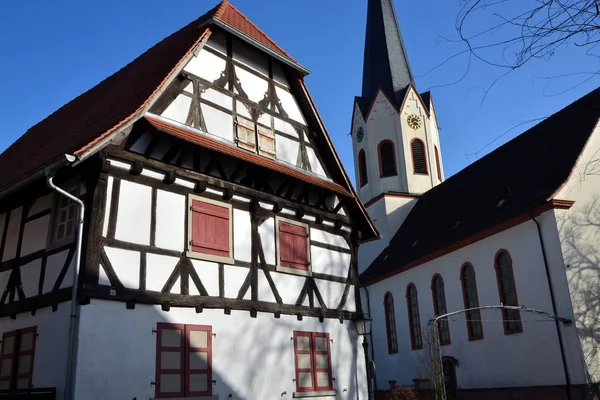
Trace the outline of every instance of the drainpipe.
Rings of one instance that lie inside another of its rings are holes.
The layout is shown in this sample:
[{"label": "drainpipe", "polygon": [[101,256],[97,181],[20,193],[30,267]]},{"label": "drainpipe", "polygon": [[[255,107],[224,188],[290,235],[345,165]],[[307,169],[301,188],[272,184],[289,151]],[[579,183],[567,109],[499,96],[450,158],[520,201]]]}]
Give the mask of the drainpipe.
[{"label": "drainpipe", "polygon": [[[530,217],[536,225],[542,252],[546,275],[548,283],[552,306],[552,311],[555,316],[558,315],[557,310],[554,291],[551,281],[550,272],[540,224],[533,215],[529,213]],[[559,345],[562,361],[566,383],[566,399],[571,400],[571,381],[566,360],[565,351],[563,343],[562,333],[560,329],[559,321],[555,318],[555,324],[558,337]]]},{"label": "drainpipe", "polygon": [[78,332],[79,309],[77,299],[80,263],[81,263],[81,254],[85,206],[83,202],[75,196],[56,186],[53,181],[54,175],[53,170],[48,174],[47,181],[47,185],[52,189],[75,202],[79,205],[79,218],[77,222],[76,229],[77,234],[76,238],[75,263],[73,270],[73,278],[71,300],[68,353],[67,366],[64,394],[64,400],[69,400],[74,399],[74,386],[75,381],[74,377],[76,362],[76,352]]},{"label": "drainpipe", "polygon": [[[375,360],[374,346],[372,330],[373,330],[373,325],[371,325],[371,331],[369,335],[369,338],[371,342],[371,358],[372,362],[376,365]],[[370,294],[367,287],[362,285],[360,286],[365,290],[366,294],[367,304],[367,310],[369,317],[371,317],[370,296]],[[377,381],[376,376],[372,376],[371,379],[372,379],[373,389],[374,393],[377,392]],[[367,369],[369,369],[369,365],[366,365]]]}]

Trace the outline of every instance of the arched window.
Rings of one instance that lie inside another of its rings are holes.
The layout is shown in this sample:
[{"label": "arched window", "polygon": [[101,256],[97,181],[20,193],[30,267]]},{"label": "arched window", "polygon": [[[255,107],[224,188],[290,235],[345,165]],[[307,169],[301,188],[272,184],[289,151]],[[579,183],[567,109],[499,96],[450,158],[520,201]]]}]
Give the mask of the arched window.
[{"label": "arched window", "polygon": [[413,166],[413,170],[415,174],[428,174],[427,162],[426,155],[425,146],[422,140],[418,139],[413,139],[411,142],[411,146]]},{"label": "arched window", "polygon": [[[447,308],[444,287],[444,283],[442,277],[437,273],[432,279],[431,286],[434,308],[434,314],[437,316],[443,315],[447,313]],[[449,329],[448,318],[446,317],[439,320],[438,325],[438,330],[440,345],[445,345],[450,344],[450,333]]]},{"label": "arched window", "polygon": [[367,183],[368,183],[367,171],[366,166],[366,158],[365,153],[363,149],[362,148],[359,152],[358,157],[359,179],[359,186],[362,187]]},{"label": "arched window", "polygon": [[442,176],[441,167],[438,149],[437,146],[434,145],[434,149],[436,165],[437,169],[437,176],[439,181],[442,181]]},{"label": "arched window", "polygon": [[412,349],[420,349],[423,347],[420,322],[418,302],[417,291],[415,285],[411,283],[408,286],[406,291],[407,305],[409,321],[410,332],[411,342]]},{"label": "arched window", "polygon": [[388,348],[388,353],[393,354],[398,352],[398,348],[396,326],[394,310],[394,302],[392,294],[389,292],[387,292],[384,297],[384,304],[385,318],[387,338]]},{"label": "arched window", "polygon": [[[518,306],[518,302],[511,258],[509,254],[506,250],[501,250],[496,254],[495,261],[495,266],[499,293],[500,301],[503,305]],[[502,312],[505,334],[509,334],[522,332],[522,327],[519,310],[511,310],[503,309]]]},{"label": "arched window", "polygon": [[380,171],[380,177],[396,176],[397,174],[394,143],[390,140],[384,140],[379,143],[378,148],[379,161]]},{"label": "arched window", "polygon": [[[465,309],[469,309],[479,307],[478,296],[476,284],[475,272],[473,266],[469,263],[465,263],[461,269],[461,278],[464,306]],[[476,340],[483,339],[483,332],[480,313],[479,309],[466,312],[468,338],[471,340]]]}]

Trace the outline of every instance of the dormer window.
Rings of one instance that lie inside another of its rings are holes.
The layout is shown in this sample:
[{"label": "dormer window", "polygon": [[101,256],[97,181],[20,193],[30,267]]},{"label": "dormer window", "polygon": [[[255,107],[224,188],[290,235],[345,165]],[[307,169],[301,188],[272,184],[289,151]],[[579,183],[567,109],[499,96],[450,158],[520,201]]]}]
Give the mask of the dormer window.
[{"label": "dormer window", "polygon": [[425,146],[422,140],[418,139],[413,139],[411,142],[411,146],[413,166],[413,172],[416,174],[422,174],[427,175],[428,173],[426,153]]},{"label": "dormer window", "polygon": [[366,158],[365,153],[363,149],[359,150],[358,158],[359,180],[359,186],[362,187],[366,184],[368,183],[367,171],[366,166]]},{"label": "dormer window", "polygon": [[396,176],[397,174],[394,143],[390,140],[384,140],[379,143],[378,148],[379,161],[380,171],[380,177],[385,177]]}]

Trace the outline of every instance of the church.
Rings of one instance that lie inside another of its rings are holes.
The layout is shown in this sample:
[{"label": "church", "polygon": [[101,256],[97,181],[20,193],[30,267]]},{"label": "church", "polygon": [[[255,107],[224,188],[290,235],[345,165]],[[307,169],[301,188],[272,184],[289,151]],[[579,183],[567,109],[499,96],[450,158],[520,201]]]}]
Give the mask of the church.
[{"label": "church", "polygon": [[358,193],[382,237],[359,248],[361,299],[373,321],[371,358],[376,366],[375,389],[384,390],[397,386],[420,386],[442,380],[448,399],[584,399],[589,386],[600,380],[599,344],[600,280],[600,89],[596,89],[472,164],[446,180],[432,93],[417,91],[392,0],[369,0],[361,96],[355,98],[351,131]]}]

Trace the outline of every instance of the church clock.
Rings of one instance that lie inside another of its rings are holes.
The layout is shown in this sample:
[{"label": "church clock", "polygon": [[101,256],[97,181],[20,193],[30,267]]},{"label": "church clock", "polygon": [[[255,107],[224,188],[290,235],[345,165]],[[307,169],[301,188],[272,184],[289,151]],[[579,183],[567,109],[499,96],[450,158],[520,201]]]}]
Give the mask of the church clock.
[{"label": "church clock", "polygon": [[410,128],[415,129],[415,130],[421,127],[421,122],[420,117],[414,114],[410,114],[407,118],[407,122]]},{"label": "church clock", "polygon": [[364,137],[364,131],[363,127],[359,127],[356,134],[356,139],[358,143],[362,142],[362,141]]}]

